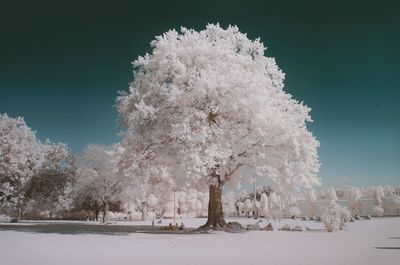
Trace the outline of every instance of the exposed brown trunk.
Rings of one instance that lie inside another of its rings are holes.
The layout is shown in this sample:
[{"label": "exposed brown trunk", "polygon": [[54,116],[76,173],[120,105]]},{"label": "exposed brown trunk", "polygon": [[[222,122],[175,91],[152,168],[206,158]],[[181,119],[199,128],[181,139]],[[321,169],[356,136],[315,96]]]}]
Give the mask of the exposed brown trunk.
[{"label": "exposed brown trunk", "polygon": [[109,207],[109,203],[107,202],[105,202],[103,214],[103,218],[102,223],[107,224],[108,222],[108,217]]},{"label": "exposed brown trunk", "polygon": [[98,221],[99,221],[99,213],[100,211],[98,207],[96,207],[95,214],[95,220]]},{"label": "exposed brown trunk", "polygon": [[166,209],[164,209],[161,211],[160,218],[158,219],[163,219],[164,217],[164,215],[166,211]]},{"label": "exposed brown trunk", "polygon": [[21,220],[23,211],[22,207],[18,207],[17,210],[16,219],[15,217],[14,222],[19,222]]},{"label": "exposed brown trunk", "polygon": [[221,198],[223,186],[221,185],[210,185],[209,188],[209,196],[208,215],[208,219],[206,224],[200,227],[200,229],[209,228],[222,228],[226,226],[226,224],[222,208],[222,198]]},{"label": "exposed brown trunk", "polygon": [[141,220],[144,221],[145,221],[147,217],[147,204],[146,202],[142,202],[142,207],[141,211],[142,209],[142,213]]}]

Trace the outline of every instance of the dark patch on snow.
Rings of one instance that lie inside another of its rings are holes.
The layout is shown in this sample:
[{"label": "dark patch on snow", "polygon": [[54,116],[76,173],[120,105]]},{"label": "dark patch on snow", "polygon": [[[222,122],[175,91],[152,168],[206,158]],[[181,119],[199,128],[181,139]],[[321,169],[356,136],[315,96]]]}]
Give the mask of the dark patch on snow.
[{"label": "dark patch on snow", "polygon": [[389,249],[396,250],[400,250],[400,247],[374,247],[377,249]]},{"label": "dark patch on snow", "polygon": [[79,234],[90,234],[113,235],[127,235],[131,233],[139,233],[162,234],[186,234],[201,233],[194,229],[186,228],[183,230],[178,230],[170,231],[166,230],[159,226],[141,225],[111,225],[93,224],[71,223],[42,223],[28,224],[24,223],[23,225],[15,224],[10,224],[4,225],[0,224],[0,230],[8,230],[24,232],[39,233],[72,234],[70,235]]}]

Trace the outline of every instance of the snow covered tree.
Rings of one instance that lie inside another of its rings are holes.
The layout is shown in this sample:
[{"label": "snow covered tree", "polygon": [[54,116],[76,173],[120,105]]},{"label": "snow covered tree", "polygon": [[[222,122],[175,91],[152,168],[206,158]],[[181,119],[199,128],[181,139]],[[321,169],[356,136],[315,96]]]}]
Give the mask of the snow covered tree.
[{"label": "snow covered tree", "polygon": [[316,213],[316,204],[317,196],[314,189],[309,189],[311,190],[307,190],[306,194],[306,198],[308,202],[309,206],[309,213],[310,217],[314,217]]},{"label": "snow covered tree", "polygon": [[225,193],[222,197],[223,211],[226,215],[230,216],[234,216],[234,215],[236,212],[236,207],[235,203],[237,199],[235,193],[232,191]]},{"label": "snow covered tree", "polygon": [[113,164],[115,153],[118,153],[118,146],[110,147],[92,144],[90,144],[84,149],[78,171],[78,177],[76,185],[76,193],[78,197],[84,200],[88,197],[93,204],[99,206],[103,212],[103,216],[102,223],[108,223],[108,213],[111,202],[112,204],[120,200],[123,193],[126,182],[126,178],[115,173]]},{"label": "snow covered tree", "polygon": [[301,215],[301,211],[297,206],[293,205],[292,205],[288,207],[287,207],[286,211],[286,215],[293,218],[295,217],[299,217]]},{"label": "snow covered tree", "polygon": [[331,186],[326,193],[326,199],[328,204],[325,208],[325,210],[321,217],[321,219],[328,231],[328,232],[332,232],[338,230],[342,230],[346,222],[350,220],[351,215],[347,208],[344,207],[337,204],[337,199],[336,191]]},{"label": "snow covered tree", "polygon": [[396,195],[399,196],[400,196],[400,186],[394,189]]},{"label": "snow covered tree", "polygon": [[328,203],[329,204],[336,204],[337,199],[338,200],[335,189],[331,187],[326,191],[325,195],[326,199],[326,200]]},{"label": "snow covered tree", "polygon": [[66,198],[72,194],[70,194],[72,187],[75,183],[76,169],[74,157],[65,144],[55,144],[48,140],[43,144],[41,145],[43,157],[42,163],[37,169],[35,174],[31,179],[25,195],[25,201],[29,202],[30,208],[26,210],[39,211],[46,211],[50,213],[50,218],[52,218],[54,213],[65,210],[71,206],[71,198]]},{"label": "snow covered tree", "polygon": [[28,205],[32,210],[54,210],[60,196],[64,193],[66,186],[72,183],[73,176],[73,169],[67,161],[70,154],[66,145],[51,143],[48,139],[45,143],[41,143],[36,137],[36,133],[28,127],[23,118],[18,117],[14,118],[10,117],[6,114],[0,114],[0,201],[2,208],[16,212],[15,220],[18,221]]},{"label": "snow covered tree", "polygon": [[[168,208],[172,209],[168,203],[172,201],[171,197],[173,193],[174,186],[168,173],[164,168],[153,168],[148,171],[146,175],[130,175],[128,182],[127,190],[128,196],[127,200],[133,200],[142,213],[141,220],[146,220],[148,211],[152,208],[158,212],[161,219]],[[185,193],[181,193],[181,204],[186,200],[183,197]],[[149,198],[153,198],[152,205],[149,205]],[[177,195],[178,197],[182,190],[178,190]],[[127,173],[120,172],[118,174],[123,175]]]},{"label": "snow covered tree", "polygon": [[200,32],[183,28],[179,32],[171,30],[151,41],[152,53],[138,58],[134,63],[134,79],[127,92],[123,92],[117,99],[117,106],[123,128],[123,140],[122,144],[125,148],[121,163],[123,171],[134,177],[151,178],[151,168],[165,168],[176,186],[200,188],[208,184],[209,192],[208,220],[204,227],[220,228],[226,225],[223,214],[221,197],[224,184],[229,181],[241,179],[241,175],[236,172],[245,165],[257,175],[272,179],[277,185],[292,189],[309,188],[320,183],[316,175],[319,169],[317,150],[319,143],[307,129],[306,123],[311,121],[309,114],[310,109],[283,91],[284,75],[273,59],[264,55],[265,48],[259,39],[250,40],[234,26],[224,29],[217,25],[210,24]]},{"label": "snow covered tree", "polygon": [[272,216],[274,220],[280,220],[282,219],[282,215],[281,200],[275,192],[273,192],[270,194],[269,201],[269,208]]},{"label": "snow covered tree", "polygon": [[260,214],[263,216],[268,219],[269,217],[269,209],[268,198],[267,194],[263,192],[261,195],[260,204]]},{"label": "snow covered tree", "polygon": [[238,208],[238,214],[239,212],[238,216],[241,216],[241,213],[244,212],[244,203],[242,201],[238,201],[237,203],[236,201],[237,210]]},{"label": "snow covered tree", "polygon": [[300,216],[301,212],[301,211],[297,206],[296,202],[297,202],[296,194],[289,192],[285,192],[283,198],[284,207],[285,215],[289,217],[296,217]]},{"label": "snow covered tree", "polygon": [[243,211],[245,211],[247,217],[250,217],[250,213],[253,209],[253,203],[251,199],[247,198],[246,200],[245,198],[243,209]]},{"label": "snow covered tree", "polygon": [[349,198],[349,202],[351,213],[353,216],[361,214],[360,213],[360,206],[361,208],[360,201],[362,195],[361,191],[357,188],[355,187],[351,187],[349,193],[350,191]]},{"label": "snow covered tree", "polygon": [[327,207],[326,207],[324,212],[321,217],[321,219],[328,231],[329,232],[337,231],[338,230],[342,230],[345,224],[345,223],[349,221],[351,216],[350,213],[347,208],[346,208],[335,203],[330,202]]},{"label": "snow covered tree", "polygon": [[389,194],[385,196],[385,209],[386,209],[393,214],[399,215],[400,205],[400,196],[399,196],[394,193],[389,193]]},{"label": "snow covered tree", "polygon": [[10,117],[6,114],[0,114],[0,201],[2,208],[16,210],[16,221],[20,218],[23,210],[26,194],[30,181],[41,164],[43,159],[43,155],[40,141],[36,137],[35,132],[28,127],[23,118],[19,117],[15,118]]},{"label": "snow covered tree", "polygon": [[384,190],[382,186],[377,186],[379,187],[375,187],[373,194],[373,210],[374,214],[380,217],[382,217],[382,216],[384,212],[383,203],[383,199],[385,195],[384,192]]},{"label": "snow covered tree", "polygon": [[384,190],[384,194],[385,196],[393,194],[395,194],[395,189],[389,185],[388,185],[386,186],[385,186]]}]

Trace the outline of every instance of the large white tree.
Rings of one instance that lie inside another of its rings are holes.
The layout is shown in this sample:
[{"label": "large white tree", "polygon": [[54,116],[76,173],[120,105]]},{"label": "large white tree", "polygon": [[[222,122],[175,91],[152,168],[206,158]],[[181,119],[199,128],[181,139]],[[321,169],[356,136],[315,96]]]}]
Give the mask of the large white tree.
[{"label": "large white tree", "polygon": [[76,170],[74,157],[65,144],[58,143],[60,144],[53,143],[48,140],[43,144],[41,144],[41,153],[43,157],[42,162],[31,179],[25,193],[25,203],[29,203],[29,207],[25,207],[27,211],[48,211],[52,217],[54,213],[61,212],[68,209],[72,201],[70,197],[69,199],[71,189],[74,184]]},{"label": "large white tree", "polygon": [[3,207],[7,208],[11,207],[17,209],[17,214],[16,219],[18,220],[21,215],[26,192],[31,179],[43,161],[43,156],[40,142],[36,137],[36,133],[29,128],[22,117],[13,118],[5,114],[0,114],[0,202]]},{"label": "large white tree", "polygon": [[284,73],[277,67],[274,58],[264,56],[265,46],[257,39],[252,41],[235,26],[224,29],[217,25],[207,25],[206,29],[199,32],[189,29],[182,28],[180,33],[172,29],[151,42],[152,53],[138,58],[134,63],[134,79],[128,91],[121,94],[117,100],[117,106],[124,129],[122,143],[126,152],[121,156],[123,170],[133,177],[151,178],[155,167],[166,169],[175,186],[200,188],[209,185],[208,221],[204,227],[222,227],[226,225],[223,215],[221,197],[224,184],[234,179],[240,180],[242,174],[235,174],[239,168],[246,165],[256,174],[272,179],[277,186],[292,190],[303,187],[310,188],[320,182],[316,175],[319,169],[317,150],[319,143],[307,129],[306,122],[311,121],[309,114],[310,109],[283,91]]},{"label": "large white tree", "polygon": [[23,118],[19,117],[15,118],[10,117],[6,114],[0,114],[0,204],[1,208],[11,211],[15,210],[16,214],[15,219],[18,221],[28,203],[38,202],[36,203],[41,206],[57,203],[58,197],[64,193],[64,189],[67,184],[71,182],[71,173],[65,162],[70,155],[66,145],[51,143],[48,139],[44,144],[37,139],[36,134],[25,122]]}]

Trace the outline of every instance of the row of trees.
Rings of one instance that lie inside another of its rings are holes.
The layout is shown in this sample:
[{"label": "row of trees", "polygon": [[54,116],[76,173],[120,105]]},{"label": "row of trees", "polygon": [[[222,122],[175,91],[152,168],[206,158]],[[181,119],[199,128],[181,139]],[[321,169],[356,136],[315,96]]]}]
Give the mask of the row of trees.
[{"label": "row of trees", "polygon": [[[229,213],[243,214],[256,217],[260,215],[266,217],[270,217],[278,220],[283,215],[291,217],[306,216],[312,217],[317,215],[317,200],[320,205],[327,204],[333,210],[336,206],[336,202],[341,200],[348,210],[350,215],[357,216],[361,214],[361,200],[369,201],[372,205],[372,214],[378,216],[382,216],[385,210],[392,212],[400,209],[400,187],[394,188],[389,185],[385,187],[379,186],[373,186],[365,188],[347,187],[317,191],[311,190],[302,193],[292,194],[283,193],[280,194],[275,192],[272,187],[262,188],[256,191],[256,196],[252,193],[246,193],[236,197],[236,201],[232,202],[236,205],[235,211]],[[306,201],[308,205],[308,212],[301,212],[297,205],[298,201],[304,204]],[[384,199],[386,201],[384,206]]]},{"label": "row of trees", "polygon": [[[103,211],[103,222],[106,222],[109,209],[121,211],[142,211],[142,218],[145,219],[147,210],[154,212],[161,218],[167,210],[171,210],[172,185],[164,174],[159,174],[148,182],[143,182],[138,178],[131,178],[117,173],[118,160],[122,149],[118,144],[110,147],[90,144],[85,149],[79,158],[67,149],[66,145],[52,143],[48,140],[43,143],[36,137],[36,133],[26,124],[23,118],[13,118],[0,113],[0,211],[14,216],[17,222],[25,212],[38,212],[50,218],[60,218],[67,217],[70,212],[85,210],[93,212],[96,216]],[[207,194],[191,188],[176,191],[178,213],[186,213],[193,212],[197,215],[206,215]]]},{"label": "row of trees", "polygon": [[16,220],[20,218],[25,209],[29,206],[44,210],[58,211],[63,205],[68,204],[69,196],[68,192],[73,184],[75,173],[74,158],[64,144],[58,144],[52,143],[48,140],[43,143],[37,139],[36,133],[29,128],[22,118],[12,118],[5,114],[0,114],[0,206],[2,211],[14,211]]},{"label": "row of trees", "polygon": [[[22,118],[12,118],[5,114],[0,114],[1,161],[0,173],[1,179],[0,193],[1,211],[9,213],[13,213],[17,221],[25,211],[34,211],[48,213],[47,217],[67,217],[69,212],[85,210],[93,212],[97,217],[99,213],[103,212],[103,222],[107,221],[108,212],[111,208],[117,211],[142,211],[142,219],[145,219],[148,211],[159,218],[165,215],[173,213],[173,203],[172,199],[174,190],[177,204],[177,214],[200,216],[207,216],[208,196],[205,189],[201,190],[190,187],[177,189],[165,171],[155,172],[150,179],[127,176],[119,173],[121,166],[121,158],[125,149],[118,144],[110,147],[91,144],[87,146],[79,158],[70,152],[66,145],[52,143],[48,140],[43,143],[38,140],[35,133],[26,124]],[[310,212],[305,214],[311,216],[315,215],[315,200],[328,201],[329,208],[333,211],[338,211],[339,207],[334,203],[338,200],[349,200],[349,212],[354,216],[360,214],[360,199],[370,199],[374,200],[374,211],[376,215],[383,215],[383,198],[390,196],[400,197],[400,187],[396,189],[390,186],[361,188],[347,187],[316,192],[312,189],[296,193],[289,191],[277,192],[275,188],[268,186],[251,193],[226,192],[221,198],[222,210],[229,215],[242,214],[269,217],[279,220],[283,215],[290,216],[300,216],[300,211],[295,202],[308,200]]]},{"label": "row of trees", "polygon": [[[217,25],[210,24],[200,32],[184,28],[179,32],[171,30],[151,41],[152,53],[138,58],[134,63],[134,79],[127,91],[123,91],[116,101],[123,137],[121,143],[111,147],[88,146],[78,164],[74,189],[94,207],[100,207],[107,213],[111,202],[122,201],[140,205],[144,217],[146,209],[156,204],[161,215],[166,208],[167,196],[172,190],[208,192],[208,220],[204,227],[218,228],[226,226],[223,211],[222,191],[226,184],[239,186],[248,180],[246,171],[271,180],[278,193],[295,193],[302,189],[311,189],[321,182],[317,176],[319,169],[317,150],[319,143],[307,128],[307,123],[312,121],[309,113],[311,109],[294,99],[283,90],[285,76],[273,59],[264,55],[266,48],[259,39],[251,40],[234,25],[224,29]],[[44,144],[40,143],[21,119],[17,119],[26,132],[31,135],[26,144],[22,144],[11,135],[4,138],[6,148],[2,147],[9,158],[2,161],[1,182],[1,201],[14,203],[17,209],[21,209],[27,197],[27,186],[45,162]],[[17,167],[13,168],[12,154],[23,153]],[[63,157],[59,169],[64,174],[69,168]]]}]

